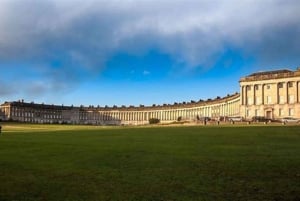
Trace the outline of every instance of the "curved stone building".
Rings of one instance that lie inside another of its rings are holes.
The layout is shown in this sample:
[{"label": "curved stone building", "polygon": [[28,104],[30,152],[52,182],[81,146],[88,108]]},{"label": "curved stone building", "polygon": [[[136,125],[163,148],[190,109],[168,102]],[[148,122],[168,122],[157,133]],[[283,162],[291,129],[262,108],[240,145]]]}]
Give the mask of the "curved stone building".
[{"label": "curved stone building", "polygon": [[282,70],[254,73],[240,79],[240,93],[221,98],[217,98],[213,100],[201,101],[182,104],[165,104],[161,106],[142,106],[136,107],[132,106],[126,107],[125,106],[119,107],[96,107],[92,106],[88,107],[80,106],[80,107],[27,103],[23,101],[6,102],[0,106],[0,120],[9,120],[22,122],[41,123],[62,123],[83,124],[106,125],[131,125],[148,124],[151,118],[159,119],[161,123],[168,123],[180,120],[189,121],[194,121],[206,118],[225,119],[224,117],[242,116],[246,119],[250,119],[254,116],[262,116],[272,119],[276,119],[289,116],[292,117],[300,118],[299,88],[300,76],[300,68],[296,71]]},{"label": "curved stone building", "polygon": [[239,110],[240,98],[239,94],[229,96],[213,100],[194,102],[196,103],[179,104],[159,106],[121,107],[82,107],[64,106],[27,103],[22,101],[8,102],[1,105],[1,109],[5,115],[5,120],[11,120],[23,122],[40,123],[63,123],[84,124],[107,125],[131,125],[148,124],[150,118],[157,118],[163,123],[167,123],[177,121],[179,118],[188,121],[193,121],[205,117],[216,118],[224,116],[230,116],[239,115]]}]

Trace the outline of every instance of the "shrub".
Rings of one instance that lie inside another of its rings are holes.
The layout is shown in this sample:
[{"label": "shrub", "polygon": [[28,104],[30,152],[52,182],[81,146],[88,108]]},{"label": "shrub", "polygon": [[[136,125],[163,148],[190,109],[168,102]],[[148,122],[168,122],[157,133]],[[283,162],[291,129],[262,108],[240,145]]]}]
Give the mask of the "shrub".
[{"label": "shrub", "polygon": [[149,120],[149,124],[157,124],[161,121],[159,119],[155,118],[150,118]]}]

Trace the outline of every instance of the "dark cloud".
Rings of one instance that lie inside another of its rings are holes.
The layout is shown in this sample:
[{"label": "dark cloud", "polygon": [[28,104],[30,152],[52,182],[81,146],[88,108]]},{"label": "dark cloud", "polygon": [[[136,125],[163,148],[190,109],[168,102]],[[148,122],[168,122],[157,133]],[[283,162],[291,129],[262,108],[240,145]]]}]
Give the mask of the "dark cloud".
[{"label": "dark cloud", "polygon": [[258,62],[268,65],[285,62],[292,65],[299,62],[300,44],[299,32],[300,6],[300,0],[247,0],[243,1],[233,0],[220,0],[206,1],[192,0],[182,1],[176,0],[154,1],[113,0],[109,1],[97,0],[76,1],[66,0],[1,0],[0,5],[0,59],[7,62],[16,61],[30,63],[40,66],[50,72],[41,73],[41,77],[47,81],[48,85],[42,82],[34,83],[28,91],[39,94],[44,90],[56,91],[57,87],[64,90],[73,86],[83,78],[82,74],[90,72],[99,73],[104,68],[107,61],[119,52],[126,52],[130,54],[138,55],[146,52],[150,49],[155,49],[170,56],[174,61],[182,64],[188,68],[202,67],[207,68],[214,66],[216,61],[229,47],[240,49],[247,57],[255,57]]},{"label": "dark cloud", "polygon": [[182,60],[191,65],[204,65],[211,56],[221,51],[227,44],[239,46],[245,49],[260,50],[262,46],[273,46],[276,42],[284,40],[285,46],[293,45],[295,41],[290,40],[283,32],[299,32],[298,20],[300,16],[298,11],[300,7],[299,1],[284,1],[280,0],[270,1],[253,1],[248,0],[241,2],[235,0],[229,1],[198,1],[194,0],[184,1],[165,1],[161,2],[155,1],[97,1],[89,0],[85,1],[51,0],[40,1],[36,0],[2,0],[0,10],[0,58],[5,59],[36,59],[41,60],[57,58],[62,56],[76,62],[80,62],[84,66],[101,68],[111,55],[119,51],[130,51],[135,52],[144,51],[153,46]]}]

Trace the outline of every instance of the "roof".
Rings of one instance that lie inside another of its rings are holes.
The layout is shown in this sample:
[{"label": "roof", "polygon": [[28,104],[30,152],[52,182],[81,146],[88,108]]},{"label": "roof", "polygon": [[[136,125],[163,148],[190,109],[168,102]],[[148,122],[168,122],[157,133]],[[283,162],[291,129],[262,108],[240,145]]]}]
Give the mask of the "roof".
[{"label": "roof", "polygon": [[245,77],[242,77],[239,82],[264,80],[277,79],[285,78],[298,77],[300,76],[300,68],[295,71],[293,71],[286,69],[276,70],[270,71],[266,71],[253,73]]},{"label": "roof", "polygon": [[200,101],[192,103],[188,103],[184,104],[182,103],[176,104],[148,106],[138,107],[131,106],[129,107],[93,107],[95,106],[87,107],[81,106],[79,107],[75,106],[51,105],[44,104],[28,103],[21,101],[6,102],[0,106],[12,106],[25,107],[43,109],[50,109],[67,110],[71,110],[75,109],[84,110],[106,111],[141,111],[148,110],[173,109],[190,108],[200,106],[228,101],[234,100],[234,99],[239,97],[240,96],[239,92],[222,98],[209,99],[205,101]]},{"label": "roof", "polygon": [[289,73],[293,72],[293,71],[285,69],[282,69],[282,70],[266,71],[262,71],[255,73],[251,74],[245,77],[259,76],[263,75],[278,74],[285,73]]}]

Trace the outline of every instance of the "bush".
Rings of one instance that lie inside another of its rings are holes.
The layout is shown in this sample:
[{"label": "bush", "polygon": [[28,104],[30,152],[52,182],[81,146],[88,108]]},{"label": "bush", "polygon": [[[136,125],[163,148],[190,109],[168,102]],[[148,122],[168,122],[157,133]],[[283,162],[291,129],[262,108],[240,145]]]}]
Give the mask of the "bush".
[{"label": "bush", "polygon": [[156,118],[150,118],[149,120],[149,124],[156,124],[160,123],[160,120]]}]

